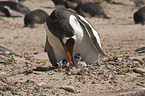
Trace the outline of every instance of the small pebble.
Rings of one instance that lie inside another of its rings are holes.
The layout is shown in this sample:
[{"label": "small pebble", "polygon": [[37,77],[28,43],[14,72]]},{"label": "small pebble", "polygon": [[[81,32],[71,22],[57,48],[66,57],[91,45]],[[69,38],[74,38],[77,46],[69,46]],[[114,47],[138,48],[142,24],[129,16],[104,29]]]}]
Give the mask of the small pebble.
[{"label": "small pebble", "polygon": [[145,69],[141,68],[135,68],[137,69],[133,69],[133,72],[142,74],[145,73]]},{"label": "small pebble", "polygon": [[66,91],[71,92],[75,92],[75,88],[72,86],[63,86],[61,87],[60,88],[60,89],[64,89]]},{"label": "small pebble", "polygon": [[52,88],[54,86],[50,85],[47,85],[49,84],[45,83],[41,82],[43,83],[38,83],[37,86],[44,88]]},{"label": "small pebble", "polygon": [[138,58],[133,58],[134,61],[137,61],[141,64],[139,65],[144,65],[144,61]]},{"label": "small pebble", "polygon": [[86,67],[87,66],[86,62],[82,61],[79,61],[77,66],[84,67]]},{"label": "small pebble", "polygon": [[92,84],[96,84],[96,82],[94,81],[92,81]]}]

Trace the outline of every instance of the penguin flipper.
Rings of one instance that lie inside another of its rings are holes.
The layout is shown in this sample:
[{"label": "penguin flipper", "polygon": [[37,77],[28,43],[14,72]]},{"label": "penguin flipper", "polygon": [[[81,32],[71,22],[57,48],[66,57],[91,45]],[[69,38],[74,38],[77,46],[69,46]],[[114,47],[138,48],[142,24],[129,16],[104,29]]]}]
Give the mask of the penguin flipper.
[{"label": "penguin flipper", "polygon": [[53,66],[57,67],[58,66],[57,62],[54,51],[48,40],[48,38],[46,37],[45,50],[43,51],[47,52],[48,58],[49,56],[49,59]]},{"label": "penguin flipper", "polygon": [[89,37],[92,43],[100,54],[104,56],[105,56],[105,54],[101,48],[101,46],[99,36],[98,34],[89,22],[83,17],[79,15],[78,16],[78,20],[81,25],[85,30]]}]

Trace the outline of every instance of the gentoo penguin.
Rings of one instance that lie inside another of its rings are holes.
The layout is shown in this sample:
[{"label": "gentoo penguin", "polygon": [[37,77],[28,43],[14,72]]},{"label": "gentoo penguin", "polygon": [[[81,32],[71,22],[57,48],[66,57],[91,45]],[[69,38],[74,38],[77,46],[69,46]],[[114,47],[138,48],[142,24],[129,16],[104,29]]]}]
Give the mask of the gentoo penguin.
[{"label": "gentoo penguin", "polygon": [[72,9],[76,8],[79,4],[83,4],[89,2],[91,0],[66,0],[64,3],[65,7],[68,8],[72,8]]},{"label": "gentoo penguin", "polygon": [[29,8],[19,3],[11,1],[0,1],[0,5],[3,6],[7,6],[12,10],[19,12],[26,15],[27,14],[30,12],[31,12]]},{"label": "gentoo penguin", "polygon": [[52,12],[50,16],[48,16],[45,23],[46,33],[46,41],[45,48],[47,52],[49,59],[54,66],[58,66],[58,62],[59,62],[64,59],[68,60],[69,62],[69,64],[76,65],[74,60],[74,56],[77,54],[79,54],[81,55],[81,59],[85,61],[87,63],[94,63],[99,61],[100,55],[100,54],[104,56],[105,54],[101,48],[101,45],[99,35],[95,30],[91,24],[83,17],[72,11],[65,9],[61,8],[57,8]]},{"label": "gentoo penguin", "polygon": [[103,9],[98,3],[92,2],[86,2],[88,3],[78,5],[75,9],[76,12],[81,15],[85,17],[102,17],[108,19],[110,18],[108,17],[107,17]]},{"label": "gentoo penguin", "polygon": [[135,24],[137,24],[141,23],[143,26],[145,23],[145,6],[139,9],[139,10],[134,13],[134,20]]},{"label": "gentoo penguin", "polygon": [[65,8],[64,3],[66,0],[52,0],[56,7],[59,8]]},{"label": "gentoo penguin", "polygon": [[34,10],[29,13],[25,15],[24,20],[24,27],[28,27],[35,28],[35,24],[34,26],[35,22],[37,24],[43,24],[48,16],[48,14],[44,11],[40,9],[35,9],[37,10]]}]

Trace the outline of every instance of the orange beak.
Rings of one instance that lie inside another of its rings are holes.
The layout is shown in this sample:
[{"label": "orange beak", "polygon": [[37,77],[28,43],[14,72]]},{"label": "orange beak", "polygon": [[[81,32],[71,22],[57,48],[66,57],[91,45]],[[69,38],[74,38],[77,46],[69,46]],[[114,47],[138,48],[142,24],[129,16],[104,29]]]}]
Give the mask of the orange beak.
[{"label": "orange beak", "polygon": [[65,51],[69,61],[69,64],[71,64],[71,56],[69,52],[65,46],[64,47]]},{"label": "orange beak", "polygon": [[73,49],[75,41],[73,38],[69,38],[64,44],[62,41],[62,44],[64,48],[66,54],[69,61],[69,64],[73,64],[74,66],[74,60]]}]

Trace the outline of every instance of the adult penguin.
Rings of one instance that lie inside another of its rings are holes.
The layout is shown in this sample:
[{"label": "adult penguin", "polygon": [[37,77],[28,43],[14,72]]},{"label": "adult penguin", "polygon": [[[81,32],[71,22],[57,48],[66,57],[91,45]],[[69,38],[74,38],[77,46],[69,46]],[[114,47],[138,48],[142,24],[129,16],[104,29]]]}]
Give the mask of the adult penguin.
[{"label": "adult penguin", "polygon": [[37,10],[34,10],[29,13],[25,15],[24,20],[24,27],[28,27],[35,28],[35,24],[44,24],[45,21],[48,16],[48,15],[45,11],[40,9],[35,9]]},{"label": "adult penguin", "polygon": [[12,1],[0,1],[0,5],[2,6],[6,6],[10,8],[10,9],[21,13],[22,14],[26,15],[27,14],[30,12],[31,12],[29,8],[19,3]]},{"label": "adult penguin", "polygon": [[54,66],[58,66],[58,62],[59,62],[64,59],[68,60],[69,62],[69,64],[75,65],[74,55],[79,54],[81,55],[82,60],[83,60],[87,63],[94,63],[99,61],[100,57],[100,55],[102,55],[104,56],[105,54],[101,48],[101,45],[99,35],[95,30],[91,24],[83,17],[72,11],[66,9],[60,8],[59,9],[55,9],[51,14],[51,15],[47,17],[45,24],[46,30],[46,41],[45,48],[47,52],[49,59]]},{"label": "adult penguin", "polygon": [[134,20],[135,24],[137,24],[141,23],[143,26],[145,23],[145,6],[139,9],[139,10],[134,13]]},{"label": "adult penguin", "polygon": [[104,10],[98,3],[92,2],[86,2],[88,3],[81,4],[76,7],[75,10],[77,13],[85,17],[100,17],[108,19],[110,18],[105,14]]}]

